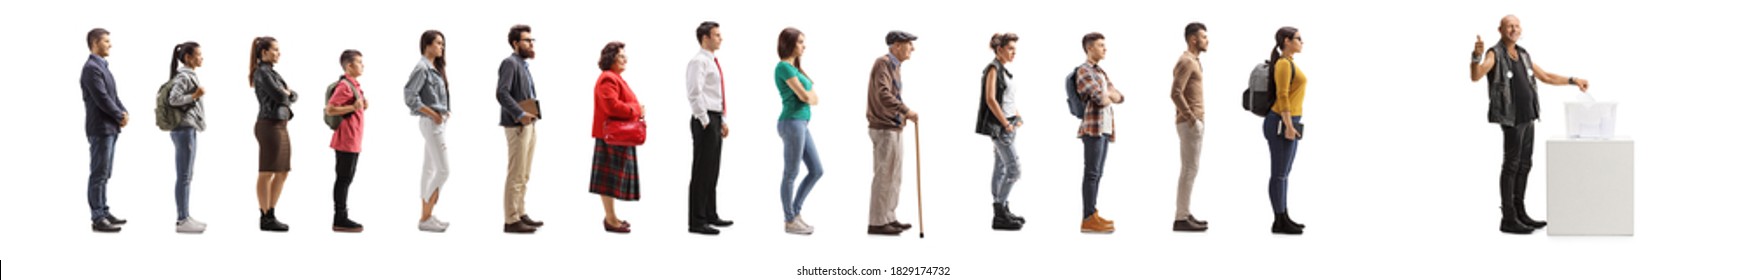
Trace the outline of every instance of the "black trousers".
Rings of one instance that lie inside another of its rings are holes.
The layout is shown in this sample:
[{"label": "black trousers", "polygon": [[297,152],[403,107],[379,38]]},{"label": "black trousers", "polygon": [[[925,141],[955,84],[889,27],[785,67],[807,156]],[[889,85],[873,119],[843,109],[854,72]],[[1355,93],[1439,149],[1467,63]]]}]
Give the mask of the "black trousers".
[{"label": "black trousers", "polygon": [[709,124],[705,126],[698,120],[693,118],[690,123],[693,140],[693,161],[689,194],[688,220],[689,226],[703,226],[710,221],[719,220],[716,201],[717,197],[716,189],[720,173],[720,166],[722,150],[722,120],[720,112],[708,112]]},{"label": "black trousers", "polygon": [[346,211],[347,207],[347,198],[349,194],[349,188],[355,176],[358,162],[360,154],[340,151],[336,151],[336,177],[333,189],[334,209],[336,213]]},{"label": "black trousers", "polygon": [[1535,125],[1531,122],[1502,126],[1504,138],[1504,156],[1499,184],[1501,205],[1512,212],[1520,213],[1524,204],[1524,197],[1530,171],[1532,167],[1532,158],[1534,147]]}]

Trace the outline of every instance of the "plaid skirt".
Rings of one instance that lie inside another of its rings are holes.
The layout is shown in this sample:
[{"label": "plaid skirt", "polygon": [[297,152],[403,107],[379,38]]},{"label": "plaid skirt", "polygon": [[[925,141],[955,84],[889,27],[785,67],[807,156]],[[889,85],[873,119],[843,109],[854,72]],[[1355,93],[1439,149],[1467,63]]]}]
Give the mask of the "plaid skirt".
[{"label": "plaid skirt", "polygon": [[636,151],[634,146],[615,146],[606,144],[603,139],[596,139],[589,192],[612,197],[620,200],[635,201],[640,199],[640,185],[637,164]]}]

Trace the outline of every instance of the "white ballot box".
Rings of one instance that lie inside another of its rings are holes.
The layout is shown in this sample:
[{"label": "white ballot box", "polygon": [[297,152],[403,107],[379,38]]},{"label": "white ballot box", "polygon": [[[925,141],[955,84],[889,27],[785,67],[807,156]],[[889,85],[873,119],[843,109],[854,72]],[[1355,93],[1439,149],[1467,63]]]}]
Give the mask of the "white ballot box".
[{"label": "white ballot box", "polygon": [[1547,209],[1548,235],[1614,235],[1633,236],[1634,229],[1634,141],[1626,138],[1615,138],[1607,140],[1583,139],[1567,139],[1549,140],[1546,145]]}]

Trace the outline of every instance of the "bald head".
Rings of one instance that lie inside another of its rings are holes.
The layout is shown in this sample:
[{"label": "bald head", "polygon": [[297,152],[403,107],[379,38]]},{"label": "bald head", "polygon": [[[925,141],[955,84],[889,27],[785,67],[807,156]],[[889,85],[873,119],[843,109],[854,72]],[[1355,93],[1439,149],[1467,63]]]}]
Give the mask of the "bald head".
[{"label": "bald head", "polygon": [[1511,14],[1512,15],[1507,15],[1501,19],[1498,29],[1500,35],[1503,40],[1511,44],[1518,41],[1521,35],[1521,24],[1519,18]]}]

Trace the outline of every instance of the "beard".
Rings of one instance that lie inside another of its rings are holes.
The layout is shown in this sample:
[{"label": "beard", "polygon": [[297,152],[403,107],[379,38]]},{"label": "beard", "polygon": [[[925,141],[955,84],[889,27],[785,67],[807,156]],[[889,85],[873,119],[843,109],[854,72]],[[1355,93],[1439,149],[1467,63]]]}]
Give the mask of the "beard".
[{"label": "beard", "polygon": [[526,59],[531,59],[535,58],[536,53],[533,49],[529,48],[527,49],[517,49],[516,53]]}]

